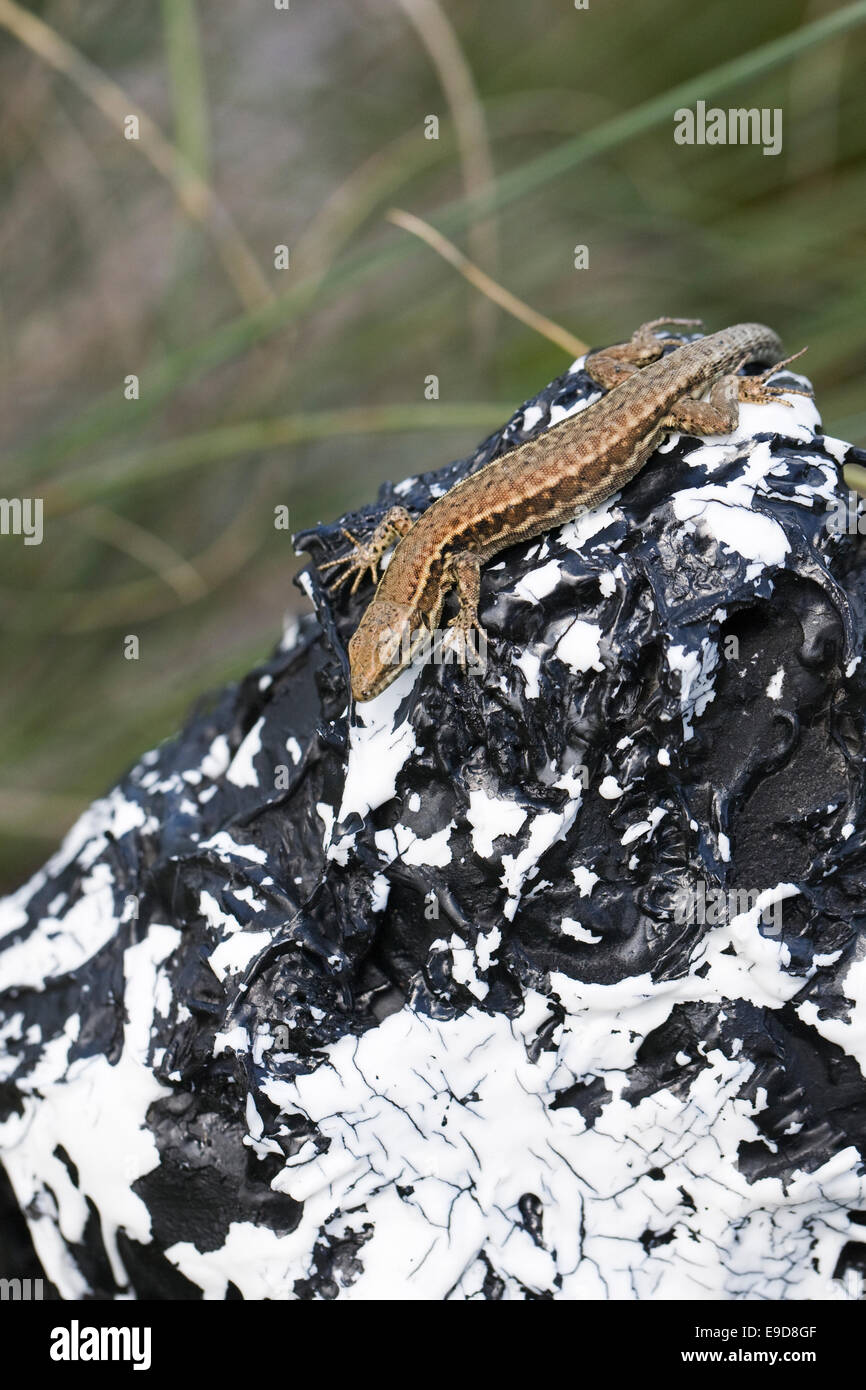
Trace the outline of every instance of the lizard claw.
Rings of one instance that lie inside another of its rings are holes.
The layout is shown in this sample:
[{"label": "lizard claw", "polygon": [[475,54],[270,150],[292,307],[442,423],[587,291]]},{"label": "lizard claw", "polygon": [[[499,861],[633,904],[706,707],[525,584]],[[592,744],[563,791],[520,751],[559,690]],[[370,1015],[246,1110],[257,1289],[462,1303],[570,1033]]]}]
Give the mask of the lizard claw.
[{"label": "lizard claw", "polygon": [[376,567],[378,560],[378,553],[371,547],[360,542],[345,528],[341,528],[342,535],[351,543],[352,549],[334,560],[318,565],[319,572],[341,566],[346,566],[344,572],[336,576],[331,584],[326,586],[328,593],[336,593],[344,583],[354,576],[350,593],[356,592],[365,573],[369,570],[374,583],[376,579]]},{"label": "lizard claw", "polygon": [[352,579],[350,594],[356,592],[365,574],[369,572],[375,586],[377,579],[377,568],[386,549],[409,530],[412,525],[412,518],[403,507],[393,507],[380,522],[367,542],[360,541],[344,527],[340,528],[343,536],[350,544],[351,548],[344,555],[318,565],[319,571],[345,566],[343,573],[335,577],[332,584],[326,586],[329,593],[336,593],[342,585]]},{"label": "lizard claw", "polygon": [[[446,632],[442,640],[442,647],[454,650],[457,663],[462,666],[484,666],[486,662],[486,650],[487,634],[476,618],[459,612],[447,625]],[[476,641],[476,632],[480,640]]]},{"label": "lizard claw", "polygon": [[319,571],[342,565],[346,566],[343,572],[333,578],[333,582],[325,586],[329,593],[335,593],[352,578],[350,593],[355,594],[365,574],[368,570],[372,580],[376,580],[376,556],[371,556],[366,547],[357,546],[354,550],[334,561],[319,565]]}]

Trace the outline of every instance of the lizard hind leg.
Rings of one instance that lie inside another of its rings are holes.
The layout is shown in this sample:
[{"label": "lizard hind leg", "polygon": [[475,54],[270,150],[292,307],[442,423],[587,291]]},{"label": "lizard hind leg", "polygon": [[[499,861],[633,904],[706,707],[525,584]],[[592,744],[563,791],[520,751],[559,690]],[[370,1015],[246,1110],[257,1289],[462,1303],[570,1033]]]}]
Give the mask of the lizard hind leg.
[{"label": "lizard hind leg", "polygon": [[480,559],[473,551],[460,551],[452,554],[447,560],[443,578],[445,582],[453,585],[457,591],[459,606],[458,614],[448,623],[448,636],[454,635],[454,648],[460,665],[483,666],[486,660],[486,632],[479,622],[477,612],[480,595]]},{"label": "lizard hind leg", "polygon": [[668,326],[702,327],[704,320],[698,319],[671,317],[664,316],[647,322],[641,325],[633,335],[633,339],[649,337],[656,329]]},{"label": "lizard hind leg", "polygon": [[701,326],[701,320],[664,317],[648,321],[637,328],[628,342],[613,345],[590,354],[587,359],[586,368],[590,375],[609,391],[646,365],[661,357],[666,343],[672,340],[668,335],[656,336],[655,330],[667,326]]},{"label": "lizard hind leg", "polygon": [[632,355],[630,359],[640,364],[655,360],[662,355],[665,344],[675,340],[672,334],[657,335],[656,330],[671,326],[684,327],[702,327],[702,320],[683,318],[660,317],[640,325],[633,334],[628,346]]}]

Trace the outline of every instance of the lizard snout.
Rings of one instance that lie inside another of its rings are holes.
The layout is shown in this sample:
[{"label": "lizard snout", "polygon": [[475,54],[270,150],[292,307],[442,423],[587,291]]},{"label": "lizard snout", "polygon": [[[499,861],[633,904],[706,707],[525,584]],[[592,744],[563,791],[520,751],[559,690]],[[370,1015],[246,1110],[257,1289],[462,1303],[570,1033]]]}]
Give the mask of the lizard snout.
[{"label": "lizard snout", "polygon": [[412,620],[407,610],[403,605],[373,602],[366,611],[358,628],[349,643],[350,677],[352,693],[356,701],[370,700],[387,688],[411,659]]}]

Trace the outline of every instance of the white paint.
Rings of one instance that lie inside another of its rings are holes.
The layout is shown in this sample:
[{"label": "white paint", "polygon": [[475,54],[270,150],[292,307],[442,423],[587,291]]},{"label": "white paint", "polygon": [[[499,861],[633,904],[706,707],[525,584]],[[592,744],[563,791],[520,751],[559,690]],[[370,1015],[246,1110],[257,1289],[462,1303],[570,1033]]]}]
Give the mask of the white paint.
[{"label": "white paint", "polygon": [[465,987],[479,1000],[485,999],[490,990],[487,982],[479,978],[479,971],[487,971],[495,960],[496,951],[501,943],[501,935],[498,929],[494,927],[488,934],[479,936],[475,948],[467,945],[459,935],[453,933],[449,943],[436,942],[431,949],[444,947],[451,955],[451,970],[453,978]]},{"label": "white paint", "polygon": [[383,873],[375,873],[370,882],[371,895],[371,910],[378,913],[384,911],[387,906],[390,892],[390,883]]},{"label": "white paint", "polygon": [[845,976],[841,992],[850,1003],[848,1020],[829,1017],[822,1017],[816,1004],[808,999],[797,1006],[797,1012],[802,1021],[813,1028],[822,1036],[856,1059],[862,1074],[866,1077],[866,954],[861,942],[858,947],[859,957],[852,962]]},{"label": "white paint", "polygon": [[[765,568],[782,566],[790,548],[784,530],[777,521],[756,511],[753,506],[756,496],[777,496],[770,480],[785,470],[772,454],[768,442],[752,443],[739,476],[722,484],[709,484],[679,490],[672,497],[675,514],[680,521],[691,521],[721,544],[754,563],[749,576],[756,579]],[[776,411],[776,423],[768,427],[804,440],[812,438],[806,417],[815,413],[812,405],[802,404],[789,412],[778,406],[741,406],[741,426],[732,438],[746,440],[754,431],[768,429],[766,417],[759,423],[750,418],[753,411]],[[690,464],[706,467],[710,473],[724,461],[723,451],[711,444],[690,454]],[[803,488],[796,499],[809,508],[815,495],[825,495],[831,479],[827,473],[823,489]]]},{"label": "white paint", "polygon": [[254,758],[261,750],[261,734],[264,724],[263,715],[250,730],[240,745],[226,773],[226,780],[241,788],[259,785],[258,778],[254,765]]},{"label": "white paint", "polygon": [[595,884],[600,881],[601,877],[584,866],[580,865],[572,869],[572,876],[577,887],[578,887],[581,897],[589,897]]},{"label": "white paint", "polygon": [[527,811],[511,800],[492,796],[482,789],[472,789],[469,794],[469,804],[466,817],[472,828],[472,841],[475,852],[483,858],[492,858],[494,841],[501,836],[512,837],[518,833],[527,818]]},{"label": "white paint", "polygon": [[513,591],[515,596],[531,603],[536,604],[540,602],[552,592],[562,580],[562,574],[560,561],[552,560],[539,568],[531,571],[517,582]]},{"label": "white paint", "polygon": [[575,920],[569,917],[562,917],[559,929],[566,935],[584,944],[599,944],[604,938],[600,935],[595,935]]},{"label": "white paint", "polygon": [[[144,1127],[147,1109],[168,1090],[157,1082],[147,1061],[156,998],[159,994],[159,966],[180,942],[181,934],[173,927],[152,923],[144,939],[123,952],[125,1022],[121,1055],[112,1066],[104,1056],[88,1056],[69,1063],[69,1050],[78,1033],[78,1015],[68,1019],[64,1034],[48,1042],[30,1072],[16,1081],[25,1109],[0,1126],[0,1154],[20,1205],[25,1209],[31,1205],[45,1218],[56,1208],[56,1229],[47,1218],[30,1226],[37,1252],[64,1299],[82,1296],[82,1278],[56,1233],[72,1243],[81,1240],[88,1214],[85,1198],[89,1197],[99,1212],[102,1237],[115,1279],[123,1286],[127,1280],[116,1242],[120,1229],[142,1244],[151,1240],[149,1212],[130,1184],[156,1166],[160,1157],[152,1134]],[[67,1168],[55,1154],[58,1145],[65,1149],[78,1171],[78,1183],[74,1186]]]},{"label": "white paint", "polygon": [[406,863],[419,864],[444,865],[451,862],[452,853],[448,842],[454,821],[427,839],[418,838],[410,828],[398,824],[393,828],[375,832],[374,841],[381,857],[387,866],[399,859]]},{"label": "white paint", "polygon": [[657,826],[667,813],[666,809],[661,807],[652,809],[649,819],[633,824],[626,830],[621,838],[621,844],[625,846],[644,836],[651,836]]},{"label": "white paint", "polygon": [[233,840],[227,831],[220,831],[202,843],[202,849],[212,849],[221,860],[228,864],[234,859],[245,859],[257,864],[265,865],[267,861],[267,854],[256,846],[249,844],[240,844]]},{"label": "white paint", "polygon": [[220,1056],[227,1051],[233,1051],[240,1056],[251,1051],[250,1039],[246,1029],[238,1024],[233,1027],[223,1032],[216,1032],[214,1042],[213,1053],[214,1057]]},{"label": "white paint", "polygon": [[537,699],[540,693],[540,678],[541,658],[527,647],[520,653],[512,656],[512,661],[515,666],[522,671],[525,679],[525,696],[529,699]]},{"label": "white paint", "polygon": [[680,674],[680,701],[682,716],[684,741],[691,739],[694,733],[692,721],[703,713],[708,704],[714,699],[713,681],[719,660],[718,649],[709,637],[703,637],[698,651],[686,650],[682,645],[672,644],[667,649],[666,656],[670,669]]},{"label": "white paint", "polygon": [[604,667],[601,661],[599,640],[603,630],[596,624],[575,618],[555,648],[555,655],[577,673],[582,673],[590,670],[603,671]]},{"label": "white paint", "polygon": [[564,420],[580,413],[597,400],[601,398],[602,392],[593,392],[588,398],[578,398],[566,407],[555,403],[550,408],[548,429],[560,423]]},{"label": "white paint", "polygon": [[505,855],[502,859],[503,874],[500,885],[508,892],[509,897],[504,909],[504,917],[513,921],[521,899],[524,883],[538,874],[537,861],[555,842],[564,838],[575,821],[582,800],[582,790],[579,777],[573,771],[565,774],[554,785],[569,791],[569,799],[561,811],[551,811],[538,814],[531,822],[525,846],[515,855]]},{"label": "white paint", "polygon": [[268,931],[237,931],[219,944],[209,956],[209,965],[219,980],[223,981],[228,974],[243,974],[249,965],[271,942],[272,934]]},{"label": "white paint", "polygon": [[214,931],[224,933],[233,933],[239,930],[240,924],[234,916],[226,911],[208,890],[202,890],[199,895],[199,910],[202,917]]},{"label": "white paint", "polygon": [[417,747],[413,729],[406,718],[395,727],[397,709],[411,690],[418,672],[410,667],[402,672],[390,686],[373,700],[355,705],[355,719],[350,727],[347,765],[341,807],[337,818],[342,824],[353,811],[363,818],[395,796],[397,777]]},{"label": "white paint", "polygon": [[[113,875],[107,863],[99,862],[82,881],[81,894],[61,918],[43,917],[30,934],[5,949],[0,956],[0,989],[27,988],[42,990],[51,979],[81,968],[113,937],[117,929]],[[22,911],[15,905],[7,908],[4,903],[3,935],[26,920]]]},{"label": "white paint", "polygon": [[623,514],[618,505],[620,494],[618,491],[590,510],[582,513],[573,520],[562,527],[559,537],[561,544],[579,553],[583,550],[590,539],[616,521],[622,520]]},{"label": "white paint", "polygon": [[[306,1204],[297,1230],[280,1238],[260,1227],[233,1225],[222,1249],[202,1254],[187,1242],[172,1248],[171,1260],[212,1299],[223,1299],[230,1279],[247,1298],[291,1299],[293,1282],[312,1273],[312,1250],[322,1230],[333,1238],[372,1225],[372,1235],[359,1251],[357,1278],[340,1289],[340,1301],[436,1301],[477,1296],[483,1275],[482,1251],[505,1285],[505,1300],[523,1301],[523,1287],[564,1300],[823,1299],[848,1230],[843,1207],[862,1203],[866,1185],[850,1148],[812,1174],[796,1173],[784,1190],[778,1178],[749,1183],[738,1167],[738,1148],[756,1140],[764,1096],[753,1105],[738,1098],[752,1074],[751,1062],[712,1051],[683,1096],[663,1090],[633,1106],[620,1097],[631,1065],[645,1036],[664,1022],[690,981],[655,983],[646,975],[608,986],[586,985],[555,973],[551,982],[566,1011],[549,1050],[530,1063],[526,1048],[550,1009],[547,998],[531,991],[515,1020],[471,1008],[459,1019],[441,1022],[404,1008],[359,1038],[346,1037],[326,1049],[328,1064],[309,1076],[265,1081],[267,1097],[288,1114],[305,1114],[329,1144],[323,1153],[310,1143],[291,1158],[273,1185]],[[589,1130],[573,1108],[550,1109],[553,1093],[594,1076],[602,1078],[608,1097],[596,1126]],[[542,1195],[546,1239],[541,1249],[521,1227],[517,1203],[526,1191]],[[640,1241],[646,1229],[672,1234],[672,1240],[648,1252]],[[698,1207],[698,1218],[683,1201],[681,1186]],[[438,947],[466,951],[459,937]],[[659,1166],[663,1180],[648,1177]]]},{"label": "white paint", "polygon": [[849,443],[831,436],[824,435],[822,441],[824,448],[840,465],[844,463],[846,457],[851,447]]},{"label": "white paint", "polygon": [[228,768],[230,761],[230,749],[225,735],[219,734],[214,739],[207,754],[203,758],[200,765],[202,773],[207,777],[213,780],[221,778]]}]

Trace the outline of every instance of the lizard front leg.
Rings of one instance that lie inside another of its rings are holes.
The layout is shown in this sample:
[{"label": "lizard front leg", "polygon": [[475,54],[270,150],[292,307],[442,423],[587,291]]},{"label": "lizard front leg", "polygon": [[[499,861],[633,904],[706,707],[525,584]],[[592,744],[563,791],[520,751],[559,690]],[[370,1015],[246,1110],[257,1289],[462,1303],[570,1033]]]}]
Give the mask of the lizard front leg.
[{"label": "lizard front leg", "polygon": [[783,405],[792,406],[784,397],[791,394],[811,396],[811,392],[767,384],[769,379],[784,366],[802,355],[805,349],[774,365],[758,376],[744,377],[731,372],[712,385],[707,402],[686,396],[673,405],[662,423],[662,429],[699,436],[731,434],[738,426],[740,402],[765,403],[780,401]]},{"label": "lizard front leg", "polygon": [[660,318],[643,324],[633,334],[628,342],[614,345],[589,354],[586,360],[586,370],[600,385],[609,390],[662,355],[665,343],[671,339],[656,337],[655,330],[669,325],[684,326],[701,326],[701,320],[670,318]]},{"label": "lizard front leg", "polygon": [[[449,633],[453,631],[456,638],[457,660],[463,665],[467,665],[467,658],[471,656],[470,664],[483,663],[486,650],[486,633],[478,620],[477,610],[480,597],[480,572],[481,562],[473,551],[460,551],[452,553],[447,559],[443,576],[443,584],[456,588],[459,605],[458,613],[448,624]],[[475,632],[480,636],[479,652],[475,651]]]},{"label": "lizard front leg", "polygon": [[414,523],[406,508],[394,507],[388,511],[367,542],[361,542],[345,528],[341,528],[343,536],[351,543],[353,548],[337,559],[319,565],[318,569],[322,571],[340,566],[346,566],[343,573],[335,577],[334,582],[328,586],[330,592],[335,592],[354,575],[350,593],[356,592],[364,575],[368,570],[375,584],[377,575],[377,568],[382,556],[397,540],[408,532]]}]

